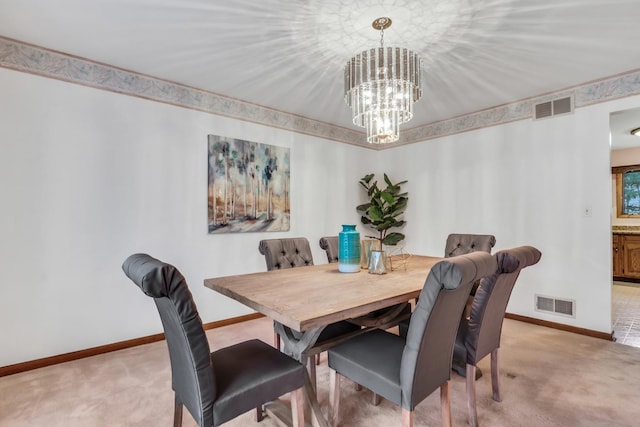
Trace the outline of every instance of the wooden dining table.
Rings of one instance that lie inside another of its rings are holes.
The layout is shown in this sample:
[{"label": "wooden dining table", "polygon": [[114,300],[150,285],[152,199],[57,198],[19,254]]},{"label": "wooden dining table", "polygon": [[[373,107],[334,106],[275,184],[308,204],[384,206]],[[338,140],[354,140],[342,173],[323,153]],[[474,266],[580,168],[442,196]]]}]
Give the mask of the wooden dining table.
[{"label": "wooden dining table", "polygon": [[[369,274],[366,269],[353,273],[338,272],[338,264],[332,263],[204,279],[205,286],[239,302],[273,319],[277,331],[282,338],[284,352],[312,369],[305,385],[307,402],[311,407],[315,425],[328,426],[317,403],[315,388],[315,370],[308,361],[310,356],[325,350],[354,334],[362,333],[375,328],[385,328],[397,323],[403,311],[403,305],[418,297],[432,266],[443,258],[413,255],[408,258],[391,259],[392,269],[385,274]],[[328,342],[316,343],[320,334],[327,325],[346,319],[363,327],[358,331]]]}]

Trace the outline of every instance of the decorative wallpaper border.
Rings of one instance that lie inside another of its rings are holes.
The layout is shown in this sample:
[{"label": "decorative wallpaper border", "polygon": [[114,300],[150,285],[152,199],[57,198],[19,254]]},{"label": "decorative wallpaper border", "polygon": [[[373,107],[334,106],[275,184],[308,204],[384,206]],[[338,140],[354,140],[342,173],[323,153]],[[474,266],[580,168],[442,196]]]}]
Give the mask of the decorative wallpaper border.
[{"label": "decorative wallpaper border", "polygon": [[403,131],[399,142],[388,145],[371,145],[367,143],[363,132],[337,126],[184,85],[137,73],[0,36],[0,67],[6,68],[155,101],[317,137],[377,150],[386,149],[473,130],[532,118],[534,105],[544,101],[573,95],[575,108],[640,94],[640,70],[635,70],[540,96],[526,99]]},{"label": "decorative wallpaper border", "polygon": [[265,107],[207,91],[126,70],[78,57],[6,38],[0,36],[0,67],[6,68],[96,88],[232,118],[345,143],[356,144],[365,139],[362,132],[341,127]]},{"label": "decorative wallpaper border", "polygon": [[431,124],[406,130],[402,132],[400,141],[395,146],[404,145],[487,127],[504,124],[520,120],[532,119],[534,105],[556,99],[573,96],[574,109],[621,98],[640,94],[640,70],[635,70],[627,73],[620,74],[555,92],[510,103]]}]

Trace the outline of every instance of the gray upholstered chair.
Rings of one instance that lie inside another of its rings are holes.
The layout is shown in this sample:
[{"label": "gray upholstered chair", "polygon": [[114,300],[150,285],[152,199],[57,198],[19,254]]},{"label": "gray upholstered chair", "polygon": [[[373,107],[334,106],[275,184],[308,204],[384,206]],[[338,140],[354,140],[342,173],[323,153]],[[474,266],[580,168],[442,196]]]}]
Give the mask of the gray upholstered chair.
[{"label": "gray upholstered chair", "polygon": [[530,246],[523,246],[517,248],[496,252],[497,269],[493,274],[482,279],[473,299],[469,317],[462,317],[458,331],[454,351],[453,369],[457,372],[466,377],[467,401],[470,426],[478,426],[476,403],[476,391],[475,386],[477,363],[489,354],[491,355],[491,374],[493,397],[494,401],[501,401],[499,386],[499,367],[498,350],[500,346],[501,330],[507,305],[513,288],[521,270],[526,267],[537,263],[541,257],[540,251]]},{"label": "gray upholstered chair", "polygon": [[[282,239],[266,239],[259,242],[259,252],[264,255],[267,268],[268,271],[279,269],[293,268],[313,265],[313,258],[308,239],[304,238],[284,238]],[[360,329],[360,326],[344,321],[327,325],[318,338],[318,342],[320,342]],[[275,331],[274,326],[274,346],[279,349],[281,348],[280,336]],[[313,363],[309,364],[310,375],[313,382],[315,379]],[[295,337],[300,338],[300,334],[296,331],[292,331]],[[316,359],[316,365],[319,361],[319,355]]]},{"label": "gray upholstered chair", "polygon": [[337,426],[340,388],[340,378],[346,377],[402,407],[402,426],[413,426],[413,408],[440,387],[443,425],[451,425],[449,385],[453,348],[460,317],[473,282],[479,278],[496,271],[496,258],[482,251],[441,261],[433,266],[426,280],[412,316],[406,340],[400,336],[381,330],[377,330],[357,336],[328,350],[330,373],[330,415],[333,426]]},{"label": "gray upholstered chair", "polygon": [[[444,258],[447,258],[479,251],[490,253],[496,242],[496,238],[492,235],[458,234],[449,234],[446,241]],[[399,325],[400,336],[406,336],[408,328],[408,321],[402,321]],[[474,294],[480,281],[476,281],[473,286],[466,306],[470,306],[472,297]],[[469,310],[466,307],[465,312]]]},{"label": "gray upholstered chair", "polygon": [[461,234],[450,234],[447,238],[445,248],[445,252],[444,257],[446,258],[478,251],[482,251],[490,253],[496,242],[495,236],[491,235]]},{"label": "gray upholstered chair", "polygon": [[325,236],[320,239],[319,242],[320,247],[326,252],[327,258],[328,263],[337,263],[339,259],[339,243],[338,236]]},{"label": "gray upholstered chair", "polygon": [[[258,248],[260,254],[264,255],[266,266],[268,271],[279,269],[291,268],[304,266],[313,265],[313,258],[309,243],[306,238],[286,238],[284,239],[265,239],[260,241]],[[281,348],[281,340],[274,327],[274,346],[279,349]]]},{"label": "gray upholstered chair", "polygon": [[[339,259],[339,240],[338,236],[325,236],[320,239],[319,244],[321,248],[325,250],[327,257],[328,263],[337,263]],[[400,315],[409,315],[411,312],[411,306],[409,305],[399,304],[388,308],[377,310],[371,313],[368,320],[372,323],[376,323],[380,319],[386,319],[388,314],[401,306],[405,306],[399,314]],[[380,401],[378,396],[374,394],[373,402],[376,406]],[[362,388],[360,384],[356,384],[356,390],[361,390]],[[382,321],[390,326],[394,326],[390,322],[383,320]],[[408,320],[406,324],[408,328]]]},{"label": "gray upholstered chair", "polygon": [[175,393],[174,427],[181,426],[183,406],[187,408],[199,427],[218,426],[256,407],[258,422],[263,418],[262,405],[287,393],[291,393],[293,425],[304,426],[303,402],[304,366],[260,340],[251,340],[217,350],[212,353],[194,301],[184,278],[176,268],[145,254],[135,254],[127,258],[122,267],[126,275],[148,296],[153,298],[161,318],[169,351],[172,376],[172,387]]},{"label": "gray upholstered chair", "polygon": [[[447,258],[464,254],[480,251],[491,253],[493,247],[495,246],[496,240],[493,235],[463,234],[453,234],[448,235],[445,246],[445,258]],[[473,286],[466,306],[464,315],[467,316],[471,303],[473,297],[479,284],[478,280]]]},{"label": "gray upholstered chair", "polygon": [[279,269],[292,268],[313,265],[313,257],[308,240],[305,238],[284,238],[282,239],[266,239],[259,242],[259,251],[265,258],[266,266],[268,271]]}]

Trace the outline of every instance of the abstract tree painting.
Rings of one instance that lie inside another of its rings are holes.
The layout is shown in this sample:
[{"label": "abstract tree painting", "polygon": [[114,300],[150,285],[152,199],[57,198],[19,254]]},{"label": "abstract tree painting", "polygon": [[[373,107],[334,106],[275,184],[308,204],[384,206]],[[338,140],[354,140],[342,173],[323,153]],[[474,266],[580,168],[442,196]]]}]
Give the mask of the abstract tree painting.
[{"label": "abstract tree painting", "polygon": [[290,149],[286,148],[208,134],[208,233],[268,232],[285,231],[290,230],[290,206],[289,199],[290,177]]}]

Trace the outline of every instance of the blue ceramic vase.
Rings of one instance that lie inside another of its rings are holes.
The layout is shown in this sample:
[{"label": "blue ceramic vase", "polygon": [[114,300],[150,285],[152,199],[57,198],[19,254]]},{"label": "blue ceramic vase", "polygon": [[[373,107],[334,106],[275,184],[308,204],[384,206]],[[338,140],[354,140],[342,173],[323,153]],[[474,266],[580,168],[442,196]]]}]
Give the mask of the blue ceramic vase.
[{"label": "blue ceramic vase", "polygon": [[339,234],[339,245],[338,268],[340,272],[351,273],[360,271],[360,233],[355,229],[356,225],[342,225],[343,229]]}]

